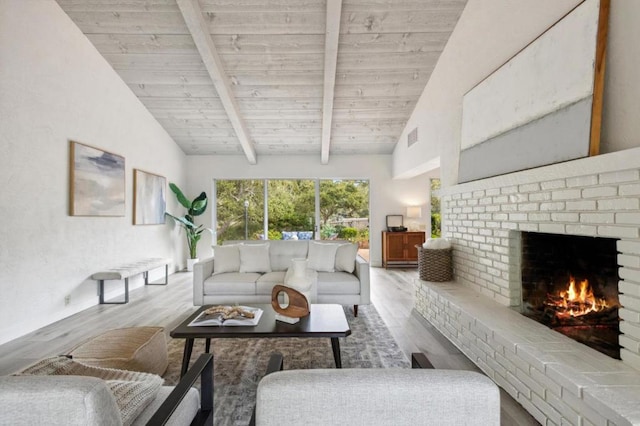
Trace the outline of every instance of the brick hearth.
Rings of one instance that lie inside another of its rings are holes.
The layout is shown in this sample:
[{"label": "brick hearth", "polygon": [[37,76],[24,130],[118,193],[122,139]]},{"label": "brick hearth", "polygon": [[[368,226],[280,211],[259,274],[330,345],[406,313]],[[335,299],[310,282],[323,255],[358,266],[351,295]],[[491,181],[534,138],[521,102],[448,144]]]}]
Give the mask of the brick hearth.
[{"label": "brick hearth", "polygon": [[618,360],[613,359],[548,328],[458,283],[434,283],[416,280],[416,310],[450,340],[486,374],[515,399],[543,425],[640,425],[640,372]]}]

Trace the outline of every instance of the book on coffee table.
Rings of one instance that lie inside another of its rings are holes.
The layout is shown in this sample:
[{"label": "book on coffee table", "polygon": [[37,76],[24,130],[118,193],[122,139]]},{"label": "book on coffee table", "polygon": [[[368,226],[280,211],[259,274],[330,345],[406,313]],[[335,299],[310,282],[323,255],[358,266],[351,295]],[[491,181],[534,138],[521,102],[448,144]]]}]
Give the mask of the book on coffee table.
[{"label": "book on coffee table", "polygon": [[201,326],[253,326],[257,325],[263,312],[263,310],[259,308],[243,306],[228,306],[224,308],[232,309],[233,308],[239,308],[244,311],[253,314],[252,318],[243,316],[227,317],[224,312],[209,313],[205,310],[187,325],[200,327]]}]

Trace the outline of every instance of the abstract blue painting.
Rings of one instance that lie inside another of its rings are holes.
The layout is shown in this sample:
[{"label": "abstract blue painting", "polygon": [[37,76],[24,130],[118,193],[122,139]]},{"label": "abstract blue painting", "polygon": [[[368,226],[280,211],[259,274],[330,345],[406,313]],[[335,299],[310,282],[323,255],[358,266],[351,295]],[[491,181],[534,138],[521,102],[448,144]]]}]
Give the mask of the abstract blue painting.
[{"label": "abstract blue painting", "polygon": [[133,223],[138,225],[161,224],[165,223],[166,199],[166,178],[162,176],[157,175],[140,170],[134,168],[134,200]]},{"label": "abstract blue painting", "polygon": [[114,154],[86,145],[71,140],[70,145],[70,216],[125,216],[125,161],[124,157]]}]

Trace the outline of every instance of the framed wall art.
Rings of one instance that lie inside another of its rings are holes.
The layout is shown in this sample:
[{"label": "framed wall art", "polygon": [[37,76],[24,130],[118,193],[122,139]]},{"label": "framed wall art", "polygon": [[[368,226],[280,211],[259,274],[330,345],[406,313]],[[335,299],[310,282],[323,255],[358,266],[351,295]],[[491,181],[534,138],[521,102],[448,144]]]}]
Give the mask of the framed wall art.
[{"label": "framed wall art", "polygon": [[144,225],[165,224],[166,196],[166,178],[161,176],[143,171],[138,169],[134,169],[134,194],[133,225]]},{"label": "framed wall art", "polygon": [[74,216],[125,216],[125,161],[124,157],[100,149],[76,142],[70,140],[70,180],[69,215]]},{"label": "framed wall art", "polygon": [[604,65],[608,24],[609,0],[585,0],[480,83],[463,96],[459,183],[595,155],[599,153],[601,118],[604,82]]}]

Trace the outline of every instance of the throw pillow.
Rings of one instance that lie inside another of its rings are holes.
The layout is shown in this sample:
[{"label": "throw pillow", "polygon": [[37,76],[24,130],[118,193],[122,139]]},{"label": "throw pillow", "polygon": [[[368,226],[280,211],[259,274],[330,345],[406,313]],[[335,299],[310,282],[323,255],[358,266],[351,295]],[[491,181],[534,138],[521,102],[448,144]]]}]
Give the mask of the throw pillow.
[{"label": "throw pillow", "polygon": [[358,248],[358,244],[352,243],[348,243],[344,244],[340,244],[337,249],[336,253],[335,262],[335,271],[342,271],[350,273],[353,273],[355,266],[355,261],[357,256]]},{"label": "throw pillow", "polygon": [[240,256],[240,265],[239,272],[243,273],[248,272],[266,273],[271,271],[269,252],[269,244],[244,244],[239,246]]},{"label": "throw pillow", "polygon": [[123,425],[131,425],[136,418],[155,398],[164,381],[160,376],[153,374],[89,366],[63,356],[44,359],[14,375],[64,375],[87,376],[99,378],[105,381],[107,386],[113,394],[121,415]]},{"label": "throw pillow", "polygon": [[214,246],[214,274],[229,272],[238,272],[240,269],[240,257],[239,244],[229,244],[231,245]]},{"label": "throw pillow", "polygon": [[308,268],[312,269],[319,272],[334,272],[335,268],[336,252],[339,244],[327,243],[319,243],[312,241],[309,242],[308,259],[309,261]]}]

